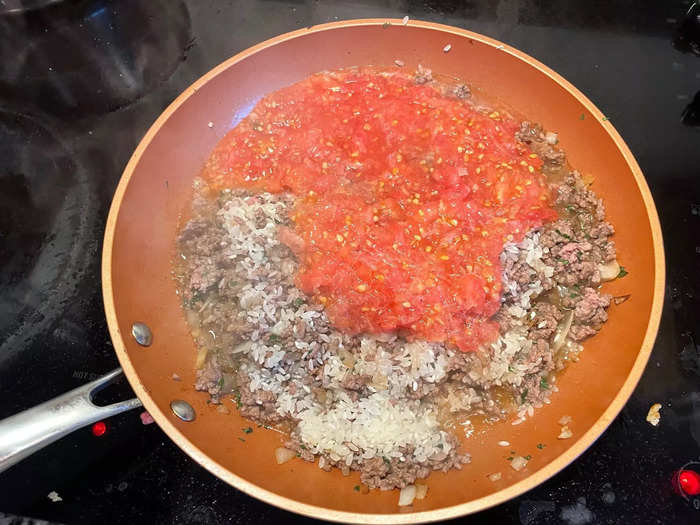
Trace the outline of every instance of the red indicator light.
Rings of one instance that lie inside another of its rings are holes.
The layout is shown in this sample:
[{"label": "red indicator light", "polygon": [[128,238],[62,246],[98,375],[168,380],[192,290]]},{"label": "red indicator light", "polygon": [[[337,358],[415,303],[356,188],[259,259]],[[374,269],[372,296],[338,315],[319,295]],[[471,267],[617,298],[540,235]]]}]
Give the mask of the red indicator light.
[{"label": "red indicator light", "polygon": [[106,425],[103,421],[99,421],[92,426],[92,432],[94,436],[99,437],[105,434],[107,430],[107,426]]},{"label": "red indicator light", "polygon": [[700,474],[692,470],[683,470],[679,472],[678,478],[680,486],[684,493],[688,495],[693,496],[700,494]]}]

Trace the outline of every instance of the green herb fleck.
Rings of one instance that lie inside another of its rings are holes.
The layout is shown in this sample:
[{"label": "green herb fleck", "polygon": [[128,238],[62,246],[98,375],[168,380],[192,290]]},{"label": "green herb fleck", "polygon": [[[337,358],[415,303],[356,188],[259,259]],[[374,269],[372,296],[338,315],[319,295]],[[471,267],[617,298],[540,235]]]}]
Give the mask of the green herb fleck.
[{"label": "green herb fleck", "polygon": [[579,297],[579,294],[574,292],[573,292],[569,294],[570,298],[574,298]]},{"label": "green herb fleck", "polygon": [[353,490],[358,492],[360,491],[360,487],[359,485],[355,485],[353,489]]},{"label": "green herb fleck", "polygon": [[217,382],[217,386],[220,388],[222,388],[224,384],[224,377],[222,376]]},{"label": "green herb fleck", "polygon": [[383,28],[388,28],[391,24],[388,22],[384,22],[382,25]]},{"label": "green herb fleck", "polygon": [[511,450],[510,453],[514,455],[516,454],[516,451],[515,450]]},{"label": "green herb fleck", "polygon": [[238,409],[239,408],[240,409],[242,407],[241,396],[240,392],[238,391],[237,390],[234,394],[234,398]]},{"label": "green herb fleck", "polygon": [[547,381],[546,378],[542,377],[540,381],[540,387],[544,389],[549,389],[549,386]]},{"label": "green herb fleck", "polygon": [[305,303],[304,299],[300,298],[298,298],[293,301],[293,304],[295,308],[299,308],[301,305]]},{"label": "green herb fleck", "polygon": [[253,432],[253,429],[250,427],[245,427],[247,428],[243,428],[242,431],[247,434],[249,434]]},{"label": "green herb fleck", "polygon": [[240,442],[245,442],[246,440],[244,438],[240,437],[238,437],[238,440],[242,441]]},{"label": "green herb fleck", "polygon": [[507,457],[506,459],[507,461],[511,461],[515,458],[511,457]]},{"label": "green herb fleck", "polygon": [[391,463],[389,459],[388,458],[383,456],[382,458],[384,462],[387,466],[391,466]]},{"label": "green herb fleck", "polygon": [[545,446],[547,446],[542,443],[538,443],[537,446],[538,449],[541,450],[545,447]]},{"label": "green herb fleck", "polygon": [[298,453],[296,455],[297,458],[301,457],[301,455],[302,454]]},{"label": "green herb fleck", "polygon": [[303,444],[301,446],[300,444],[300,448],[303,450],[305,450],[308,448]]},{"label": "green herb fleck", "polygon": [[620,270],[617,276],[617,278],[621,278],[627,275],[628,273],[624,266],[620,266]]},{"label": "green herb fleck", "polygon": [[602,121],[606,121],[611,120],[607,117],[608,116],[604,117],[603,116]]},{"label": "green herb fleck", "polygon": [[527,397],[528,393],[528,388],[521,393],[521,403],[524,403]]},{"label": "green herb fleck", "polygon": [[272,344],[275,344],[280,342],[281,341],[281,337],[275,334],[270,334],[268,338],[268,342]]},{"label": "green herb fleck", "polygon": [[571,205],[568,205],[564,208],[572,214],[577,212],[577,208],[575,206]]},{"label": "green herb fleck", "polygon": [[568,240],[572,240],[572,239],[569,235],[565,234],[559,230],[557,229],[555,229],[555,232],[561,236]]},{"label": "green herb fleck", "polygon": [[528,461],[532,459],[532,456],[531,455],[527,455],[523,457],[525,458],[524,459]]},{"label": "green herb fleck", "polygon": [[582,113],[580,116],[580,120],[582,120],[582,122],[585,118],[585,114]]},{"label": "green herb fleck", "polygon": [[557,257],[554,259],[564,265],[568,265],[569,263],[569,261],[560,257]]}]

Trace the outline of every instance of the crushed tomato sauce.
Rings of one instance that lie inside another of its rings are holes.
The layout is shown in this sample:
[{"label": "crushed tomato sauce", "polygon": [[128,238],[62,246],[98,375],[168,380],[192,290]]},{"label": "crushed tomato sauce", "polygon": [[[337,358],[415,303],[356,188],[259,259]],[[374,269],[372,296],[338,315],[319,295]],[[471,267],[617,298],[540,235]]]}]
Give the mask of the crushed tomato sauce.
[{"label": "crushed tomato sauce", "polygon": [[292,214],[293,228],[281,229],[281,238],[301,260],[297,283],[300,289],[325,305],[330,321],[340,330],[350,333],[400,331],[406,336],[455,345],[462,351],[470,351],[498,336],[498,324],[490,319],[499,309],[502,288],[499,256],[506,241],[520,242],[527,231],[555,218],[541,160],[514,137],[520,123],[504,112],[489,111],[450,95],[447,86],[434,82],[420,85],[404,73],[355,68],[318,74],[264,97],[246,118],[219,142],[203,170],[203,177],[216,188],[235,187],[274,192],[290,191],[298,197]]}]

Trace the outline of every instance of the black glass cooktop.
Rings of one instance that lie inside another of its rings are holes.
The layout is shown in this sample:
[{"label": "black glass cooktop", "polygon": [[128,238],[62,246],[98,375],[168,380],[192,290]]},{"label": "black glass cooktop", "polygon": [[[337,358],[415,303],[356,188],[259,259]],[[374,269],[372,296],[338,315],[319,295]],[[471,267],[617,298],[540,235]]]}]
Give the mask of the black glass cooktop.
[{"label": "black glass cooktop", "polygon": [[[673,473],[700,459],[700,8],[687,1],[631,0],[618,1],[486,0],[461,1],[369,0],[335,2],[307,0],[0,0],[0,419],[37,404],[117,367],[103,315],[99,271],[103,229],[112,194],[129,156],[152,121],[189,84],[218,63],[257,42],[300,27],[349,18],[408,16],[466,28],[505,41],[547,64],[580,88],[611,118],[642,166],[658,207],[665,239],[668,273],[663,317],[657,342],[644,376],[627,406],[600,439],[565,471],[519,498],[463,520],[468,523],[549,524],[699,523],[700,502],[674,492]],[[89,427],[70,435],[0,475],[0,523],[174,523],[183,524],[311,522],[259,502],[222,483],[182,453],[155,425],[144,425],[137,410],[108,420],[105,435],[95,436]],[[657,402],[663,405],[661,423],[655,428],[644,420],[649,406]]]}]

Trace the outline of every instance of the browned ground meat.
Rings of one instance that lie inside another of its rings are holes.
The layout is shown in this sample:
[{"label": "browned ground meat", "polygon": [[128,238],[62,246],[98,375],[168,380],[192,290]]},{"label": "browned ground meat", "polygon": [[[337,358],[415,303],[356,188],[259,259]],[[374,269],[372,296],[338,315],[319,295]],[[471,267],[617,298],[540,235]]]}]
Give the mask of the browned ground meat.
[{"label": "browned ground meat", "polygon": [[560,320],[562,319],[563,315],[562,311],[553,304],[546,302],[539,302],[534,305],[535,316],[529,332],[529,338],[535,341],[549,341],[556,329]]},{"label": "browned ground meat", "polygon": [[284,419],[278,413],[275,408],[276,396],[274,393],[259,389],[252,393],[248,387],[249,379],[244,373],[239,373],[238,376],[239,408],[241,415],[262,424],[273,424],[278,423]]},{"label": "browned ground meat", "polygon": [[[453,447],[449,453],[441,453],[422,463],[403,461],[398,458],[390,458],[375,457],[371,459],[353,462],[351,466],[346,465],[343,461],[335,462],[326,457],[319,460],[319,467],[327,471],[334,467],[339,469],[346,475],[352,470],[360,471],[360,480],[370,488],[378,488],[382,490],[390,490],[396,488],[402,488],[413,483],[418,479],[424,479],[433,471],[439,471],[446,472],[452,469],[461,469],[462,465],[470,463],[471,457],[467,454],[461,454],[457,452],[457,441],[453,438]],[[316,461],[316,456],[310,452],[296,440],[291,440],[284,443],[286,447],[296,452],[298,457],[310,462]],[[413,451],[409,448],[402,451],[406,454],[410,454]]]},{"label": "browned ground meat", "polygon": [[218,398],[221,388],[221,379],[223,374],[216,355],[214,355],[207,359],[203,368],[198,371],[197,380],[195,386],[196,390],[208,392],[213,398]]},{"label": "browned ground meat", "polygon": [[[607,318],[606,310],[610,304],[610,296],[600,294],[598,289],[601,282],[600,266],[616,258],[614,242],[610,238],[614,232],[612,225],[605,221],[605,210],[602,202],[590,189],[577,172],[573,171],[565,175],[562,182],[555,186],[556,203],[560,210],[560,218],[542,228],[540,242],[547,251],[542,261],[555,269],[551,279],[535,271],[521,261],[509,262],[513,267],[515,278],[523,284],[537,279],[541,279],[545,292],[556,285],[558,300],[553,303],[545,302],[546,306],[538,304],[535,308],[542,320],[536,320],[530,331],[530,337],[534,340],[550,337],[565,311],[574,311],[575,315],[569,335],[572,340],[580,341],[597,333]],[[524,123],[518,135],[529,141],[544,142],[543,133],[539,127]]]},{"label": "browned ground meat", "polygon": [[554,146],[556,142],[556,135],[545,133],[540,125],[525,121],[521,125],[520,129],[516,134],[517,139],[529,145],[543,160],[551,168],[564,166],[566,162],[566,156],[563,150]]},{"label": "browned ground meat", "polygon": [[466,99],[470,97],[471,95],[471,91],[469,87],[465,84],[459,84],[454,88],[453,93],[456,97],[462,99]]},{"label": "browned ground meat", "polygon": [[346,390],[357,391],[363,390],[366,385],[371,381],[371,377],[366,375],[348,374],[345,378],[341,383],[341,384]]}]

